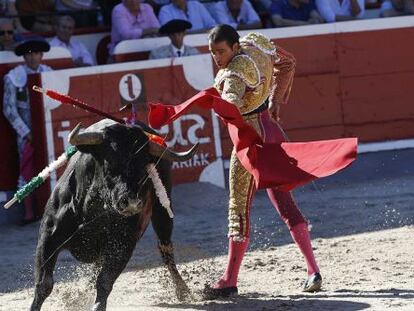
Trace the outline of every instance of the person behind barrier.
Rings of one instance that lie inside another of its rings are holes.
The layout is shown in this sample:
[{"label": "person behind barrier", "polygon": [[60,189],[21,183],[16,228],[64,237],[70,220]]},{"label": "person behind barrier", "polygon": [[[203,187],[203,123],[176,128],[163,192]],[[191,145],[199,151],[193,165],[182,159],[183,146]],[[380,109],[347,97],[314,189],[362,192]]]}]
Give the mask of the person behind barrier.
[{"label": "person behind barrier", "polygon": [[192,33],[199,32],[203,32],[213,27],[217,24],[206,8],[203,4],[196,0],[189,1],[185,0],[171,0],[171,3],[162,7],[161,8],[159,14],[159,20],[162,26],[169,21],[175,19],[180,19],[185,20],[191,23],[193,27],[188,31]]},{"label": "person behind barrier", "polygon": [[262,28],[262,24],[260,19],[249,0],[228,0],[222,1],[216,3],[212,11],[214,19],[220,24],[226,24],[230,25],[235,28],[241,30]]},{"label": "person behind barrier", "polygon": [[75,65],[75,66],[79,67],[86,66],[90,66],[94,65],[92,57],[87,49],[83,44],[72,37],[75,27],[75,21],[72,16],[66,15],[58,18],[56,24],[56,35],[50,42],[50,46],[56,46],[66,48],[70,52]]},{"label": "person behind barrier", "polygon": [[316,5],[319,12],[322,17],[325,21],[329,23],[334,22],[345,21],[363,18],[365,11],[365,0],[316,0]]},{"label": "person behind barrier", "polygon": [[195,48],[184,44],[184,39],[186,32],[186,30],[191,28],[191,23],[187,21],[183,20],[176,19],[168,22],[161,27],[159,31],[160,35],[168,35],[171,41],[169,45],[162,46],[158,48],[151,51],[149,57],[150,59],[171,58],[178,57],[196,55],[200,52]]},{"label": "person behind barrier", "polygon": [[111,41],[109,49],[109,52],[112,56],[116,44],[124,40],[136,39],[144,37],[157,36],[160,24],[154,13],[153,9],[149,4],[143,3],[139,0],[123,0],[122,3],[115,6],[112,12],[112,22]]},{"label": "person behind barrier", "polygon": [[18,38],[19,40],[19,35],[15,33],[15,28],[11,19],[4,18],[0,18],[0,51],[13,51],[17,43]]},{"label": "person behind barrier", "polygon": [[296,26],[314,24],[323,23],[324,21],[318,12],[315,5],[314,0],[275,0],[270,9],[273,25],[277,27]]},{"label": "person behind barrier", "polygon": [[[29,74],[39,73],[52,70],[49,66],[42,64],[43,53],[50,51],[50,45],[42,37],[32,37],[26,39],[17,45],[14,51],[17,56],[23,56],[24,64],[18,66],[8,72],[4,77],[3,113],[15,131],[17,138],[17,144],[20,163],[20,173],[18,181],[18,187],[20,188],[29,181],[34,176],[33,149],[33,145],[31,111],[29,99],[29,91],[27,84]],[[24,213],[23,224],[36,220],[32,199],[29,195],[24,201],[25,211]]]}]

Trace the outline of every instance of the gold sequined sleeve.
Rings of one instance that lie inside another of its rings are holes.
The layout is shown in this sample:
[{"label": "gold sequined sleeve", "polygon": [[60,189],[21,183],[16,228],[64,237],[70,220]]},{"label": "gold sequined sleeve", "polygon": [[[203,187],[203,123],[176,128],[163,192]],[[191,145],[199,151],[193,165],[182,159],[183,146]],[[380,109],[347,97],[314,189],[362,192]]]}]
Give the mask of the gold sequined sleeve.
[{"label": "gold sequined sleeve", "polygon": [[274,79],[274,85],[271,92],[270,99],[275,105],[286,104],[288,100],[291,91],[296,65],[296,61],[293,55],[285,50],[278,46],[277,51],[277,59],[274,66],[274,71],[273,75]]},{"label": "gold sequined sleeve", "polygon": [[223,83],[223,87],[221,97],[225,100],[236,105],[239,109],[243,106],[244,102],[243,101],[243,97],[245,93],[246,88],[246,84],[242,81],[242,79],[237,76],[233,75],[231,75],[231,76],[224,79]]}]

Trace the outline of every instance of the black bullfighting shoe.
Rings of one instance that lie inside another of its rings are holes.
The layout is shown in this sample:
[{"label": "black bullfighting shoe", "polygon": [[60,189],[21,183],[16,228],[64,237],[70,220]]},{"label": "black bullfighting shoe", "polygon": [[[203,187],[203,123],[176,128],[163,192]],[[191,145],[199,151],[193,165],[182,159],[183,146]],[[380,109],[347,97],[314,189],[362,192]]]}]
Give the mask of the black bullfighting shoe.
[{"label": "black bullfighting shoe", "polygon": [[209,287],[211,286],[206,286],[204,289],[202,294],[203,300],[213,300],[223,298],[228,298],[232,296],[236,296],[238,293],[238,288],[236,287],[215,288]]},{"label": "black bullfighting shoe", "polygon": [[322,282],[322,275],[321,277],[320,273],[316,272],[309,276],[307,280],[305,282],[303,291],[306,292],[316,292],[321,290]]}]

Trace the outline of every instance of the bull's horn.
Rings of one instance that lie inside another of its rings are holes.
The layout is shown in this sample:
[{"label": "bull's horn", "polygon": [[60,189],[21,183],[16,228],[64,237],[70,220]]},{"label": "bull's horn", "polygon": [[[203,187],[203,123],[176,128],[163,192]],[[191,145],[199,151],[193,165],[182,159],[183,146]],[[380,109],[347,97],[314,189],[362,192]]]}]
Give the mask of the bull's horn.
[{"label": "bull's horn", "polygon": [[199,143],[196,143],[192,148],[187,151],[183,152],[175,152],[167,148],[155,143],[151,142],[149,144],[149,153],[155,156],[171,161],[184,161],[189,159],[193,157],[193,156],[197,150]]},{"label": "bull's horn", "polygon": [[135,120],[136,125],[137,125],[144,131],[151,134],[158,136],[160,136],[160,134],[158,133],[152,128],[148,125],[138,120]]},{"label": "bull's horn", "polygon": [[75,146],[80,145],[94,145],[99,144],[103,142],[103,134],[99,132],[87,132],[79,133],[81,125],[81,123],[78,123],[74,129],[73,129],[69,135],[68,140],[70,144]]}]

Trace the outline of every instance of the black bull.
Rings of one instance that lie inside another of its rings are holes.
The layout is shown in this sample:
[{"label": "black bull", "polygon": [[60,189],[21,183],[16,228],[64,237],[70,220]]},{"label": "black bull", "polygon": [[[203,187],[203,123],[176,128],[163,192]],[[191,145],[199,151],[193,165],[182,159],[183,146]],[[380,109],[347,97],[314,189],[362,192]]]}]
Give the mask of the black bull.
[{"label": "black bull", "polygon": [[[147,165],[153,162],[169,197],[171,193],[170,168],[170,160],[187,160],[194,154],[196,146],[187,152],[178,154],[149,141],[141,127],[121,125],[110,120],[102,120],[80,134],[78,125],[70,134],[69,141],[78,147],[79,152],[72,157],[46,205],[45,212],[41,223],[35,261],[35,294],[31,310],[40,310],[44,301],[51,293],[53,286],[53,272],[59,252],[64,249],[69,250],[74,257],[81,262],[94,263],[98,270],[96,285],[96,298],[93,310],[105,310],[108,297],[116,280],[125,267],[131,256],[137,242],[144,232],[150,220],[159,240],[158,245],[163,261],[168,266],[179,300],[190,294],[175,265],[173,247],[170,239],[172,234],[173,222],[155,193],[154,185],[148,175]],[[144,127],[145,131],[150,131],[149,127]]]}]

